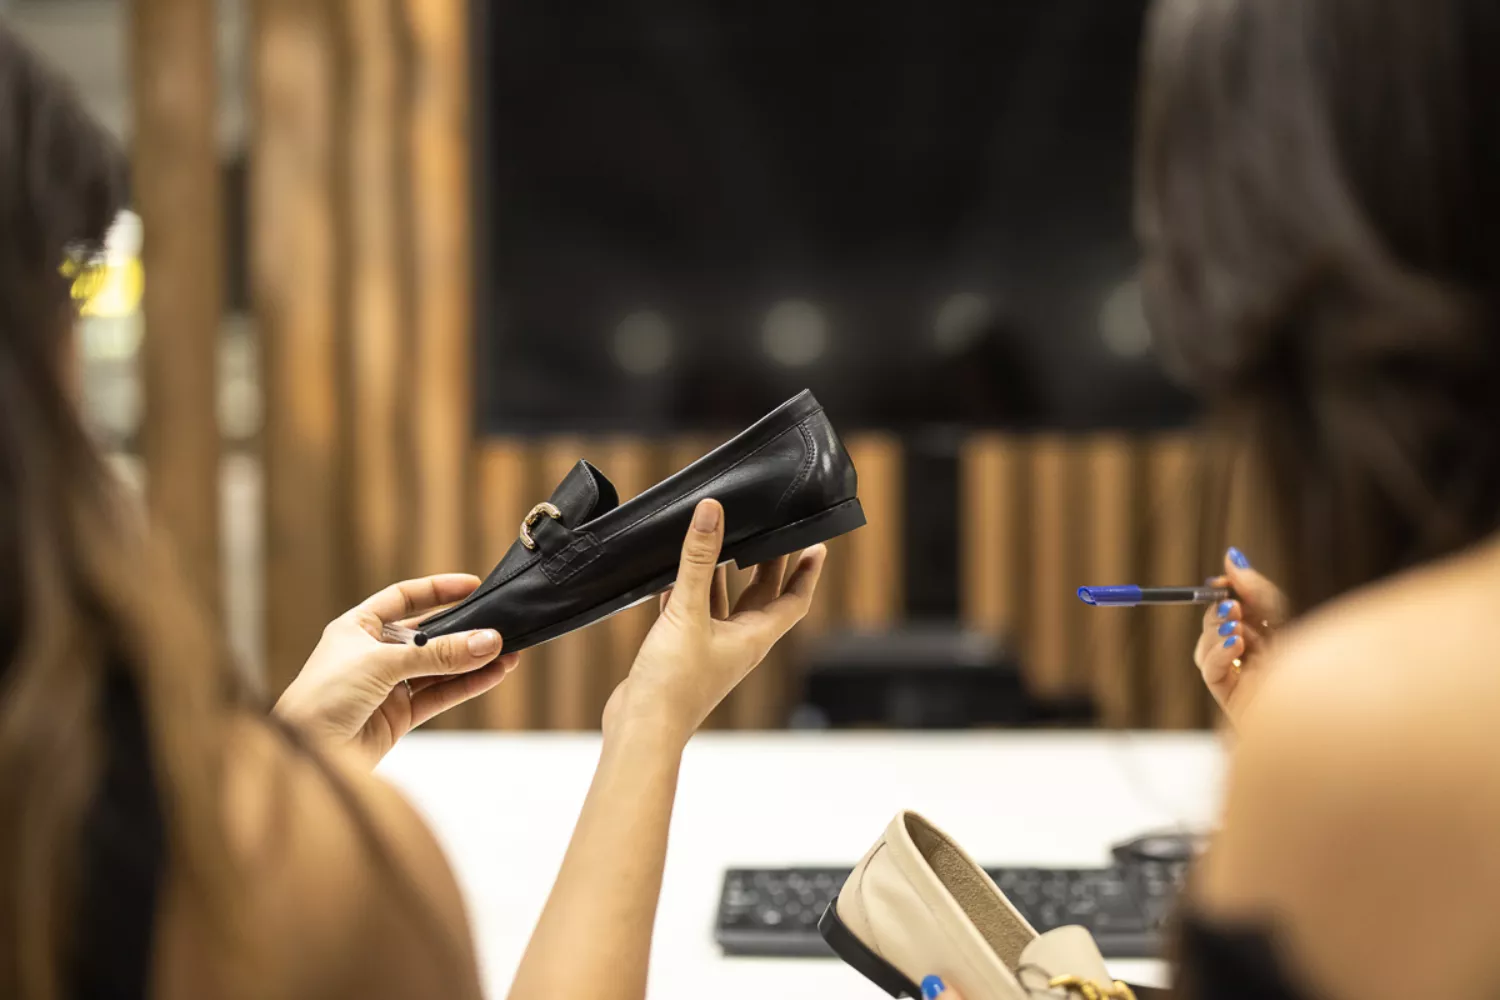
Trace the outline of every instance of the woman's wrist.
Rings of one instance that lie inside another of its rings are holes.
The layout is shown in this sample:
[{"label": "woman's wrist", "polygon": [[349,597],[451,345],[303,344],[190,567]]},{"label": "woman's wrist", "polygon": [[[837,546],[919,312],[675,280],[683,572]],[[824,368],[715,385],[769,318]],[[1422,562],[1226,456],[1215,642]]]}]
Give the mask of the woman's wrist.
[{"label": "woman's wrist", "polygon": [[692,728],[674,724],[666,714],[647,711],[633,711],[623,706],[625,710],[608,719],[603,729],[605,751],[628,751],[680,757],[692,733]]}]

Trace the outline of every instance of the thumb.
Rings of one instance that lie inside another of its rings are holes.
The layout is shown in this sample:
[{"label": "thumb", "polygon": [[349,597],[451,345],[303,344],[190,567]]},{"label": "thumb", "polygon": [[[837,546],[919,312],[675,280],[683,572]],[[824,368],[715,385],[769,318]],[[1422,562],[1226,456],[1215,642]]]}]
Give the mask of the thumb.
[{"label": "thumb", "polygon": [[707,499],[700,502],[695,509],[692,522],[683,544],[677,579],[668,602],[668,610],[693,611],[700,609],[706,614],[710,606],[710,595],[724,535],[723,508],[716,500]]},{"label": "thumb", "polygon": [[391,660],[390,667],[394,682],[428,676],[466,673],[486,665],[499,657],[503,642],[499,633],[488,628],[433,638],[423,646],[407,645],[389,645]]},{"label": "thumb", "polygon": [[1274,626],[1282,624],[1287,616],[1287,602],[1284,594],[1273,582],[1254,569],[1250,561],[1240,549],[1231,546],[1225,554],[1224,565],[1231,586],[1244,608],[1244,619],[1259,625],[1263,620]]}]

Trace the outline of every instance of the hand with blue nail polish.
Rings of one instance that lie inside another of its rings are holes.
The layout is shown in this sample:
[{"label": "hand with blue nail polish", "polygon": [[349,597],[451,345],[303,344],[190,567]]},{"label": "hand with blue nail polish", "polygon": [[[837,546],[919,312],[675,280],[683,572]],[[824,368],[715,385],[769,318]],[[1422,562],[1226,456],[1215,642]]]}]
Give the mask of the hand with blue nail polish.
[{"label": "hand with blue nail polish", "polygon": [[947,989],[942,979],[936,975],[929,975],[922,980],[921,987],[923,1000],[932,1000],[941,996],[948,1000],[952,1000],[957,995]]},{"label": "hand with blue nail polish", "polygon": [[1195,662],[1214,697],[1233,721],[1243,706],[1241,683],[1264,657],[1271,633],[1286,620],[1287,599],[1272,582],[1255,570],[1249,557],[1239,547],[1229,547],[1224,556],[1224,574],[1209,580],[1209,586],[1228,587],[1233,591],[1233,598],[1211,606],[1205,611],[1202,630],[1195,654]]}]

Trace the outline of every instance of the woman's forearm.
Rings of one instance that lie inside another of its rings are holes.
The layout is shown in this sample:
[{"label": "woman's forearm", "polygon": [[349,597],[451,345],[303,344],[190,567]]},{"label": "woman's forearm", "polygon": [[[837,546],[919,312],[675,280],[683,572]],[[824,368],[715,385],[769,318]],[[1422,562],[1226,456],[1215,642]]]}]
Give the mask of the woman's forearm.
[{"label": "woman's forearm", "polygon": [[652,932],[683,745],[677,737],[643,727],[622,729],[606,737],[596,773],[555,884],[512,985],[511,998],[545,997],[549,1000],[639,1000],[644,996]]}]

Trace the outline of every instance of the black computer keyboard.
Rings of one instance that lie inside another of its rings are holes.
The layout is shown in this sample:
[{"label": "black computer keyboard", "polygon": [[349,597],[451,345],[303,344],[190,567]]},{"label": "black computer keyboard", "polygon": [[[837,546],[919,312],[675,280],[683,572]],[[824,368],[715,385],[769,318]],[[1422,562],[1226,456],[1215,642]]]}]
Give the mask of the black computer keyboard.
[{"label": "black computer keyboard", "polygon": [[[1091,869],[990,868],[987,873],[1040,934],[1064,925],[1082,925],[1091,931],[1104,956],[1112,958],[1156,958],[1162,954],[1162,927],[1186,876],[1186,860],[1146,860],[1109,868]],[[832,957],[817,931],[817,920],[847,878],[848,868],[799,868],[791,869],[735,869],[725,872],[714,936],[726,955],[786,957]]]}]

